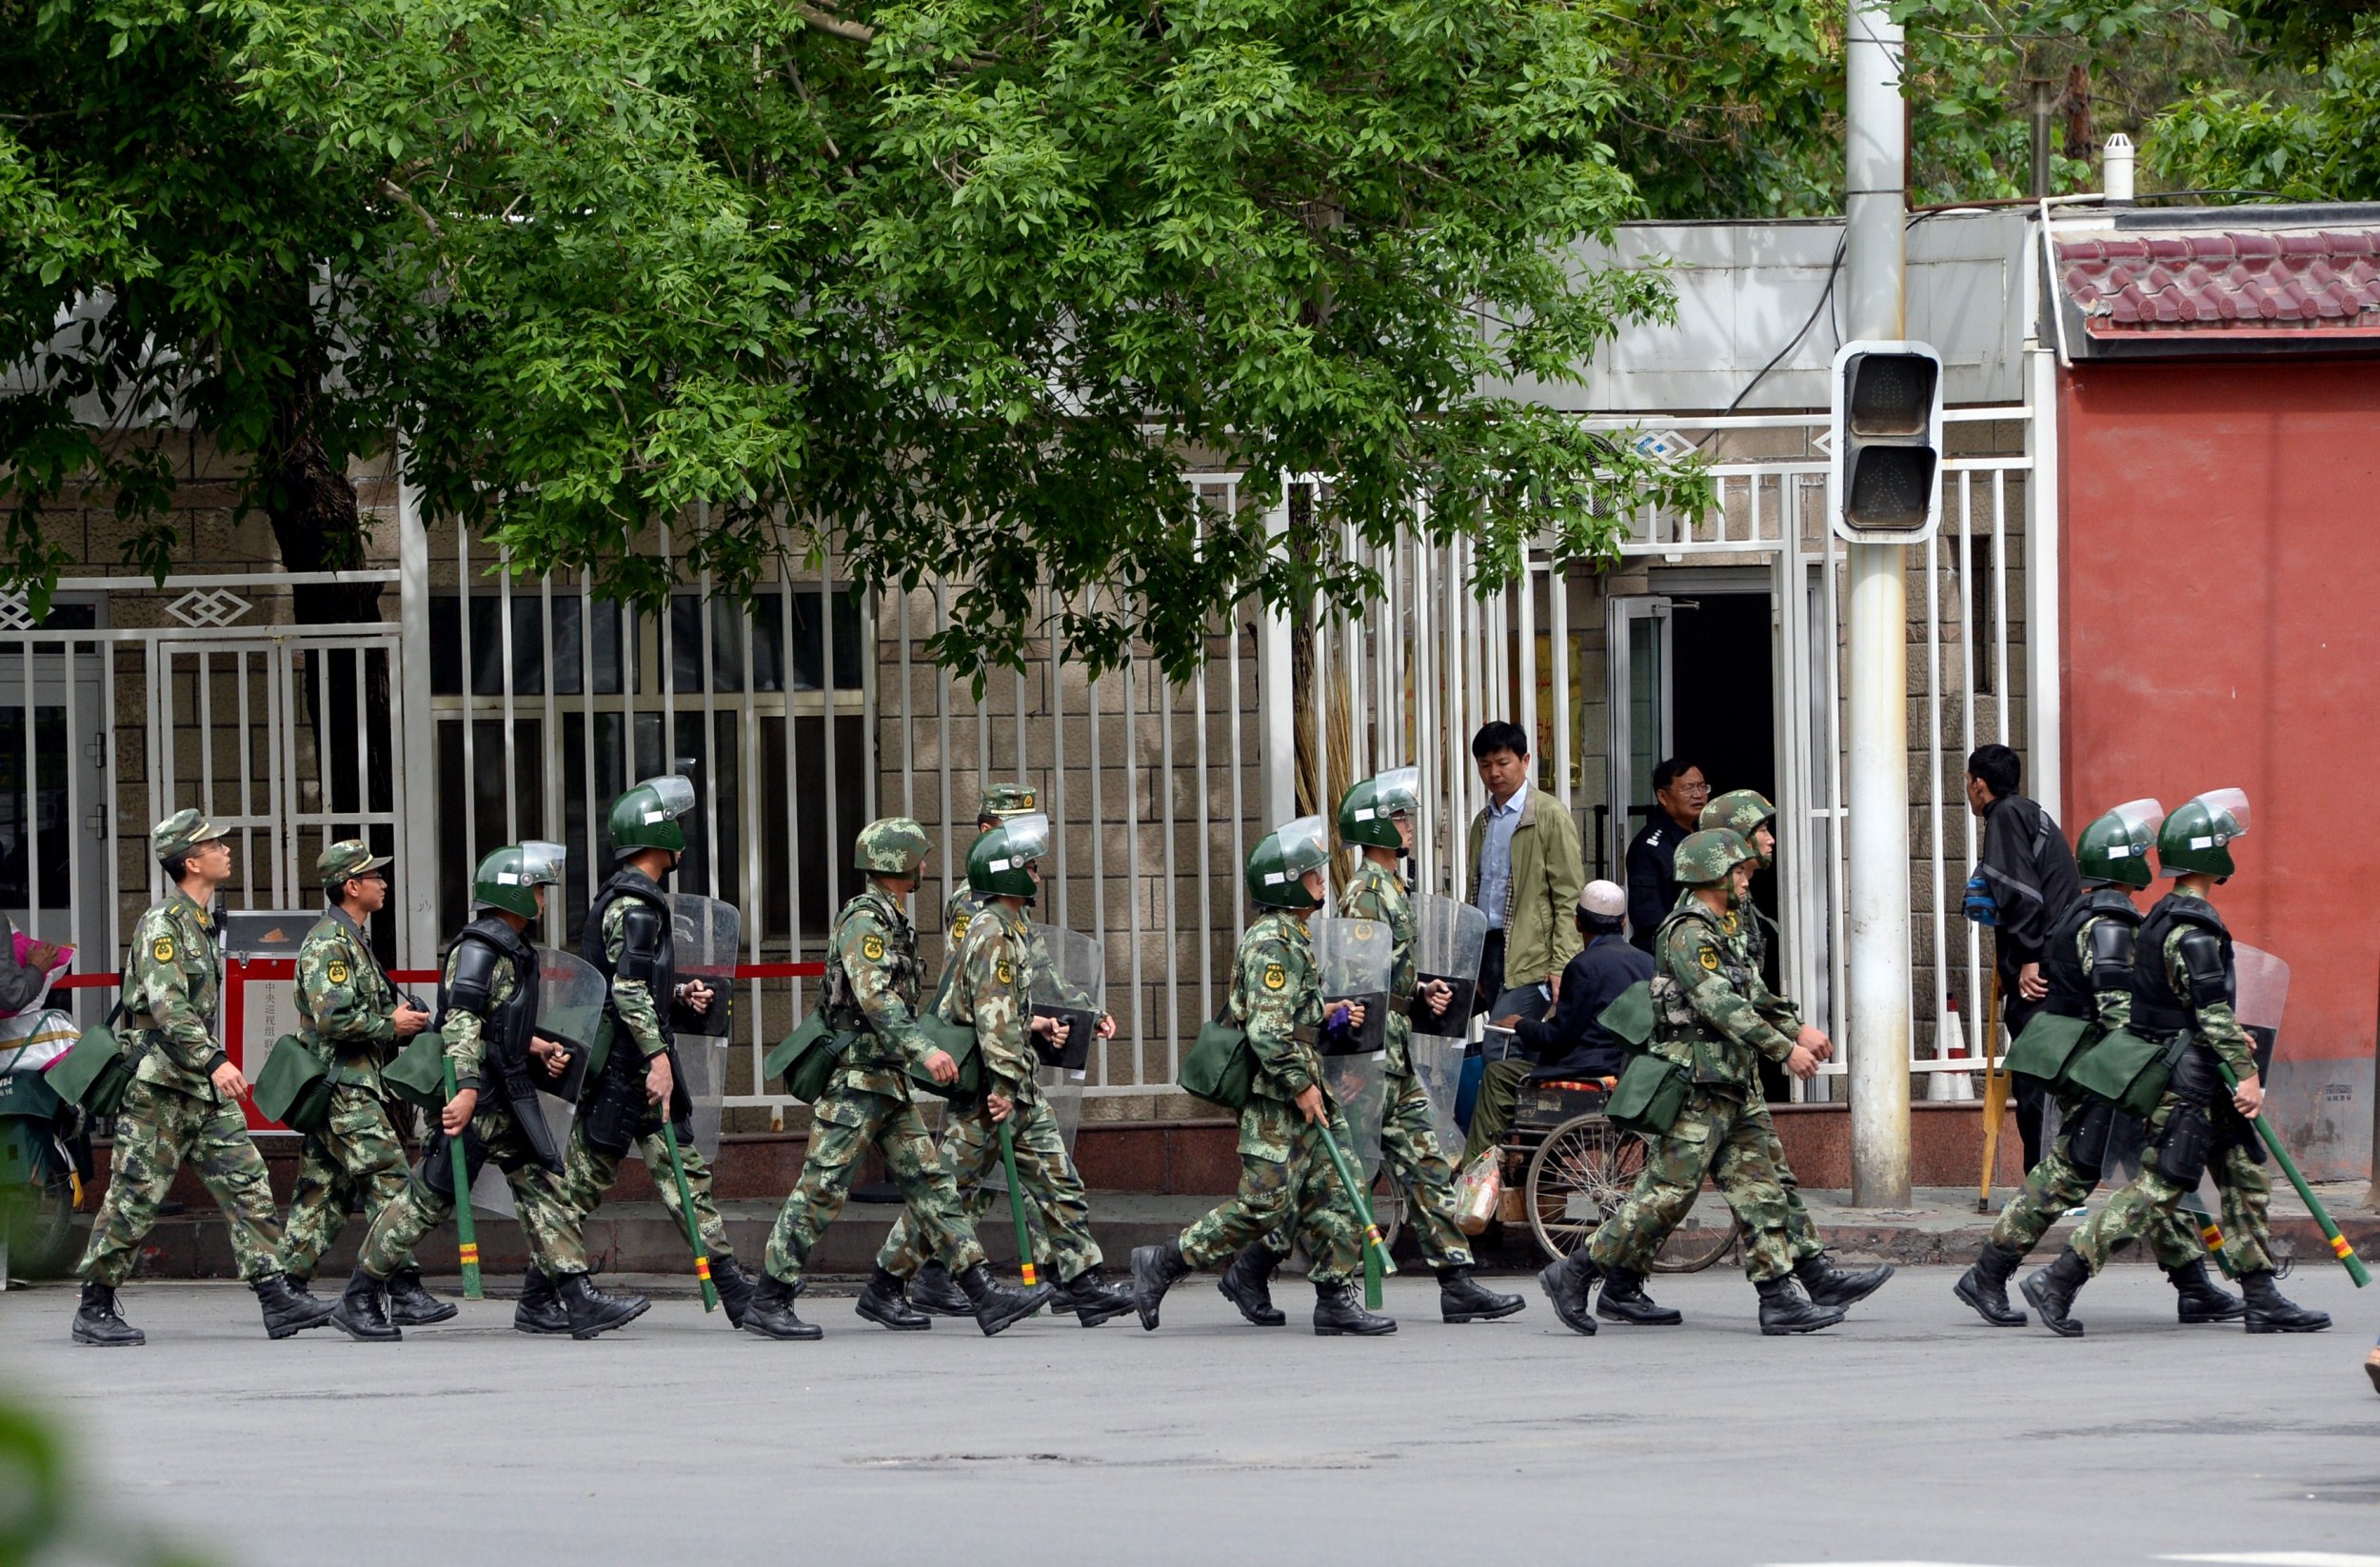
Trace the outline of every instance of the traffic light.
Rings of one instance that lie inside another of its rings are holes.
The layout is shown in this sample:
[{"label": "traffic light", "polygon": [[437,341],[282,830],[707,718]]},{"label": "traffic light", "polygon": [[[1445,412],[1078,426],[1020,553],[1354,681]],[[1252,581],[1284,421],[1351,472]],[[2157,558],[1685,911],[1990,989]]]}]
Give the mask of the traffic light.
[{"label": "traffic light", "polygon": [[1835,355],[1832,374],[1830,506],[1835,530],[1847,541],[1874,543],[1920,543],[1932,536],[1939,522],[1942,437],[1942,379],[1939,354],[1924,344],[1895,341],[1856,341],[1845,344]]}]

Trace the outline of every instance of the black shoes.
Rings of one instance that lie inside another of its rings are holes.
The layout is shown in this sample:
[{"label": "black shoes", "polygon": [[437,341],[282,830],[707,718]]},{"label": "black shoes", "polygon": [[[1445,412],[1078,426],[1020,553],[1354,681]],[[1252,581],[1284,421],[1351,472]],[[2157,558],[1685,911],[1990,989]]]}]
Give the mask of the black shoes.
[{"label": "black shoes", "polygon": [[823,1337],[822,1329],[798,1318],[793,1303],[801,1289],[800,1281],[789,1282],[763,1273],[745,1307],[740,1329],[782,1340],[816,1340]]},{"label": "black shoes", "polygon": [[569,1319],[557,1293],[554,1279],[532,1262],[526,1271],[513,1320],[516,1330],[531,1334],[562,1335],[570,1332]]},{"label": "black shoes", "polygon": [[1759,1325],[1763,1336],[1778,1336],[1816,1331],[1838,1324],[1846,1315],[1840,1307],[1815,1305],[1803,1295],[1796,1281],[1791,1275],[1755,1283],[1759,1296]]},{"label": "black shoes", "polygon": [[1682,1324],[1682,1314],[1675,1309],[1658,1306],[1644,1291],[1642,1275],[1614,1268],[1605,1273],[1596,1310],[1597,1316],[1609,1320],[1641,1326],[1664,1326]]},{"label": "black shoes", "polygon": [[1134,1248],[1131,1258],[1133,1279],[1132,1289],[1137,1311],[1144,1330],[1154,1331],[1159,1325],[1160,1302],[1168,1288],[1193,1271],[1182,1258],[1178,1240]]},{"label": "black shoes", "polygon": [[713,1258],[711,1264],[713,1284],[731,1327],[741,1327],[744,1313],[759,1281],[732,1257]]},{"label": "black shoes", "polygon": [[2023,1258],[1987,1240],[1974,1262],[1954,1285],[1954,1295],[1977,1312],[1988,1324],[1999,1327],[2022,1327],[2030,1320],[2025,1312],[2013,1306],[2007,1298],[2007,1285]]},{"label": "black shoes", "polygon": [[286,1275],[275,1273],[260,1278],[250,1284],[261,1305],[264,1323],[269,1339],[278,1340],[328,1322],[336,1305],[292,1286]]},{"label": "black shoes", "polygon": [[1475,1280],[1471,1265],[1461,1264],[1438,1268],[1442,1319],[1451,1325],[1496,1319],[1518,1313],[1526,1307],[1523,1296],[1491,1291]]},{"label": "black shoes", "polygon": [[2197,1259],[2185,1266],[2164,1270],[2176,1292],[2177,1319],[2183,1324],[2215,1323],[2241,1319],[2248,1308],[2242,1299],[2218,1286],[2208,1275],[2204,1259]]},{"label": "black shoes", "polygon": [[926,1261],[911,1283],[908,1293],[909,1301],[915,1308],[932,1315],[954,1317],[973,1317],[974,1305],[951,1279],[944,1265],[939,1261]]},{"label": "black shoes", "polygon": [[1257,1326],[1270,1327],[1285,1325],[1286,1316],[1271,1300],[1269,1290],[1270,1276],[1284,1259],[1269,1251],[1260,1240],[1250,1243],[1238,1254],[1218,1281],[1218,1289],[1236,1306],[1246,1320]]},{"label": "black shoes", "polygon": [[115,1288],[93,1280],[83,1284],[77,1310],[71,1325],[70,1338],[76,1343],[104,1347],[126,1347],[145,1344],[145,1334],[125,1321],[119,1313]]},{"label": "black shoes", "polygon": [[2092,1277],[2087,1263],[2071,1247],[2061,1252],[2052,1264],[2031,1275],[2021,1283],[2022,1292],[2036,1310],[2045,1325],[2060,1337],[2078,1337],[2084,1334],[2084,1323],[2071,1316],[2071,1308],[2079,1290]]},{"label": "black shoes", "polygon": [[623,1326],[640,1317],[650,1307],[648,1299],[639,1296],[610,1296],[595,1288],[588,1274],[578,1272],[560,1276],[553,1280],[554,1291],[565,1315],[569,1336],[575,1339],[589,1339]]},{"label": "black shoes", "polygon": [[2269,1270],[2244,1276],[2241,1280],[2245,1296],[2245,1329],[2251,1334],[2313,1332],[2325,1330],[2331,1326],[2330,1315],[2298,1306],[2278,1292],[2274,1274]]},{"label": "black shoes", "polygon": [[[330,1323],[359,1341],[396,1341],[402,1337],[399,1325],[393,1321],[382,1297],[387,1287],[357,1266],[343,1294],[332,1309]],[[453,1315],[454,1307],[448,1306],[447,1315]]]},{"label": "black shoes", "polygon": [[957,1281],[973,1305],[975,1318],[984,1337],[994,1336],[1041,1309],[1052,1298],[1052,1287],[1043,1283],[1028,1290],[1012,1287],[993,1279],[985,1265],[980,1262],[967,1268]]},{"label": "black shoes", "polygon": [[1811,1301],[1818,1306],[1846,1308],[1871,1295],[1893,1276],[1895,1270],[1891,1264],[1850,1273],[1836,1268],[1823,1252],[1819,1256],[1796,1260],[1794,1273]]},{"label": "black shoes", "polygon": [[855,1308],[857,1315],[893,1331],[922,1331],[931,1328],[931,1319],[914,1308],[905,1297],[902,1281],[881,1266],[876,1268],[858,1298]]},{"label": "black shoes", "polygon": [[1591,1308],[1591,1290],[1600,1271],[1582,1251],[1549,1265],[1537,1278],[1561,1321],[1576,1332],[1592,1337],[1598,1329]]},{"label": "black shoes", "polygon": [[387,1318],[397,1327],[427,1325],[450,1319],[458,1314],[458,1306],[453,1302],[438,1299],[424,1287],[419,1268],[398,1269],[385,1284],[388,1303]]},{"label": "black shoes", "polygon": [[1336,1284],[1316,1284],[1316,1303],[1313,1315],[1313,1325],[1316,1336],[1378,1336],[1396,1333],[1398,1325],[1394,1319],[1367,1311],[1352,1282]]},{"label": "black shoes", "polygon": [[1093,1327],[1134,1309],[1133,1296],[1127,1287],[1107,1278],[1102,1268],[1095,1264],[1061,1285],[1050,1299],[1052,1312],[1074,1312],[1083,1327]]}]

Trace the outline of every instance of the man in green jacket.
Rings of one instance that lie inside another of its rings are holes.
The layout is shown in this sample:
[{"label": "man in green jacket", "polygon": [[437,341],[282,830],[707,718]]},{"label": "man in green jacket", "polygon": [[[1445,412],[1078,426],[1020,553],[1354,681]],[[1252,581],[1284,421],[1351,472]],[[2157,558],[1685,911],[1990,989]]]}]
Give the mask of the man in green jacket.
[{"label": "man in green jacket", "polygon": [[[1516,1013],[1537,1019],[1558,995],[1563,968],[1584,944],[1575,929],[1574,911],[1584,883],[1578,829],[1565,807],[1529,785],[1529,740],[1519,725],[1497,720],[1483,725],[1473,740],[1472,752],[1490,799],[1469,825],[1470,902],[1487,916],[1489,930],[1474,1008],[1495,1018]],[[1526,991],[1507,1002],[1507,991]]]}]

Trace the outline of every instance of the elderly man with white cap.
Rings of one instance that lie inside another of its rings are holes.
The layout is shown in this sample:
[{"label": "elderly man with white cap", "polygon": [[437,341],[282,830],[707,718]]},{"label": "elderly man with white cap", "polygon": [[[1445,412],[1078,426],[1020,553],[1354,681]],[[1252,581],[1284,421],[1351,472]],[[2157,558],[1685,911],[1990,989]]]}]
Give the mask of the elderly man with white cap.
[{"label": "elderly man with white cap", "polygon": [[1626,892],[1615,883],[1597,880],[1586,884],[1574,910],[1577,926],[1586,945],[1565,967],[1555,1011],[1542,1022],[1511,1016],[1495,1020],[1497,1026],[1512,1028],[1526,1054],[1493,1062],[1486,1067],[1468,1134],[1465,1163],[1497,1143],[1510,1125],[1519,1087],[1525,1082],[1588,1079],[1617,1075],[1626,1059],[1621,1042],[1599,1025],[1600,1013],[1624,991],[1653,976],[1655,960],[1625,940]]}]

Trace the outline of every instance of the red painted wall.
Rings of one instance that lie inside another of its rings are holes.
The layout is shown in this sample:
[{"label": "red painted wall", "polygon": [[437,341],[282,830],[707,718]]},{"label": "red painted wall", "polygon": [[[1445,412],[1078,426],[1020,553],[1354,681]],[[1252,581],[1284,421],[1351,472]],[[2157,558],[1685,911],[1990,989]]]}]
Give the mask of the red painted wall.
[{"label": "red painted wall", "polygon": [[2064,377],[2060,401],[2065,806],[2070,833],[2112,803],[2152,794],[2170,807],[2205,789],[2237,784],[2251,795],[2251,833],[2233,849],[2241,872],[2216,898],[2236,936],[2291,962],[2291,990],[2273,1086],[2293,1148],[2335,1179],[2369,1169],[2375,1017],[2380,1005],[2380,829],[2370,819],[2380,763],[2380,361],[2271,361],[2076,365]]}]

